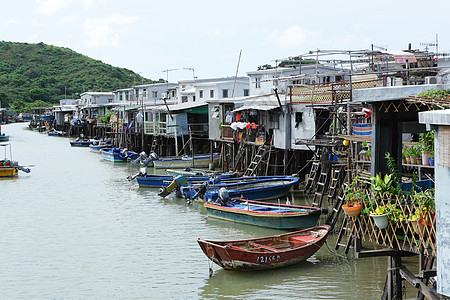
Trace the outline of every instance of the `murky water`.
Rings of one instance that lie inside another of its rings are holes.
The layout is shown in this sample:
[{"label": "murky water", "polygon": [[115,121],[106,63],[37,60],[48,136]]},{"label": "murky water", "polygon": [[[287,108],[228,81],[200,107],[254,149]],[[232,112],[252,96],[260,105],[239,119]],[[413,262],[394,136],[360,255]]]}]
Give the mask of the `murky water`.
[{"label": "murky water", "polygon": [[102,160],[100,155],[83,148],[70,148],[70,138],[52,137],[28,130],[26,123],[2,125],[2,131],[10,135],[14,159],[25,165],[34,164],[31,174],[20,173],[19,178],[0,181],[0,299],[32,298],[71,299],[222,299],[379,299],[386,275],[386,258],[354,259],[343,258],[333,251],[335,237],[331,236],[325,246],[307,262],[277,270],[250,272],[225,271],[214,264],[213,275],[209,277],[209,262],[195,242],[198,237],[215,240],[246,238],[276,234],[280,231],[208,219],[200,202],[189,205],[177,197],[163,199],[156,195],[157,190],[139,188],[136,182],[128,182],[125,177],[137,171],[136,167],[125,164],[114,164]]}]

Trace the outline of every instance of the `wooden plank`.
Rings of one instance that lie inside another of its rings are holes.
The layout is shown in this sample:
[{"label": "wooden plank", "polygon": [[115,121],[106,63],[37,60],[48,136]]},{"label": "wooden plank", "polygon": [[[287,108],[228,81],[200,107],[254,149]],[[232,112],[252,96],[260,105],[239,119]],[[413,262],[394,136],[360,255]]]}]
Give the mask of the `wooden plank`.
[{"label": "wooden plank", "polygon": [[369,257],[390,256],[400,256],[402,257],[419,255],[417,254],[412,252],[396,250],[394,249],[386,248],[384,249],[370,250],[360,251],[362,252],[357,252],[356,257],[359,258]]},{"label": "wooden plank", "polygon": [[438,296],[428,288],[428,286],[424,284],[421,280],[415,277],[405,266],[401,266],[399,270],[402,277],[411,284],[411,285],[420,290],[421,293],[426,297],[431,300],[438,300],[441,298]]}]

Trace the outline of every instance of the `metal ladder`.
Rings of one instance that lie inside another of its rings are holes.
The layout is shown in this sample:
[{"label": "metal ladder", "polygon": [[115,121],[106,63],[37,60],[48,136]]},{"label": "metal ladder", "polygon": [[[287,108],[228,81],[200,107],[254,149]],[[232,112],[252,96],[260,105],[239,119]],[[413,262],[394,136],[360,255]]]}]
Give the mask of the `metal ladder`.
[{"label": "metal ladder", "polygon": [[339,191],[339,187],[341,187],[343,180],[343,174],[345,174],[343,168],[338,166],[339,167],[332,167],[330,184],[329,185],[327,199],[328,203],[333,204],[335,202],[337,194]]},{"label": "metal ladder", "polygon": [[255,155],[252,160],[252,161],[244,173],[244,176],[250,176],[254,175],[255,172],[261,162],[263,158],[267,152],[267,147],[263,144],[259,146]]}]

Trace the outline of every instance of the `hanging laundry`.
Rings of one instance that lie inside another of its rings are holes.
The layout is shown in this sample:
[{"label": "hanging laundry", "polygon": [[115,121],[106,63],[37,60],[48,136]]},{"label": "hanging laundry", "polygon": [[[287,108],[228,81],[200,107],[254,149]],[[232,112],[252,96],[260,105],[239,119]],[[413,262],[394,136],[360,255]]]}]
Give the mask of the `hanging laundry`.
[{"label": "hanging laundry", "polygon": [[233,115],[232,111],[227,111],[226,114],[225,119],[225,123],[229,124],[232,123]]}]

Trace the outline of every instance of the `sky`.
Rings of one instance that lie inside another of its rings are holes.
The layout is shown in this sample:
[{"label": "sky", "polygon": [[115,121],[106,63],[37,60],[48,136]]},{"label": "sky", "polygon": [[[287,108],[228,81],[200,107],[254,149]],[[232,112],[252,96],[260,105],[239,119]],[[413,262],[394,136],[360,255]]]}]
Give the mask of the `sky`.
[{"label": "sky", "polygon": [[439,52],[450,52],[450,22],[448,16],[450,1],[441,0],[426,2],[414,0],[406,1],[389,0],[369,1],[332,0],[312,1],[296,0],[260,1],[248,0],[207,1],[149,0],[20,0],[2,2],[0,14],[0,40],[16,42],[43,43],[67,48],[114,66],[130,69],[144,77],[154,80],[162,78],[174,82],[191,79],[195,76],[199,78],[218,78],[238,75],[243,76],[265,64],[274,65],[277,60],[306,53],[312,50],[349,50],[370,49],[372,44],[390,50],[404,50],[410,42],[413,49],[425,49],[424,43],[434,43],[438,36]]}]

